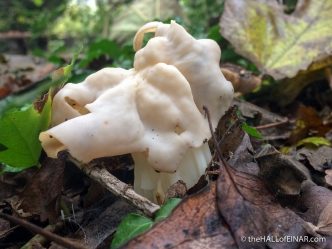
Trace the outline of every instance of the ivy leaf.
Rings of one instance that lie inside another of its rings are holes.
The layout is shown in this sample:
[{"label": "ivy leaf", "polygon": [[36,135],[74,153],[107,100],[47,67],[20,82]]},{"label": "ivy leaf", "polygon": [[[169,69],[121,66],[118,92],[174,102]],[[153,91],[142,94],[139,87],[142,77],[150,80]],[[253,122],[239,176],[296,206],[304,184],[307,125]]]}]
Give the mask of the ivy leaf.
[{"label": "ivy leaf", "polygon": [[147,230],[152,227],[153,223],[154,222],[150,219],[141,215],[132,213],[130,214],[129,214],[123,219],[118,227],[113,240],[112,239],[111,249],[119,248],[122,245],[126,242]]},{"label": "ivy leaf", "polygon": [[179,198],[170,198],[157,212],[155,218],[155,222],[158,222],[168,217],[172,211],[181,201],[181,199]]},{"label": "ivy leaf", "polygon": [[46,130],[50,123],[51,109],[51,101],[50,97],[45,104],[43,109],[40,113],[31,105],[26,106],[18,110],[12,110],[5,113],[0,120],[0,142],[1,146],[0,155],[0,163],[7,165],[7,169],[13,168],[21,170],[37,165],[41,152],[41,145],[38,138],[41,131]]},{"label": "ivy leaf", "polygon": [[312,1],[314,0],[299,1],[293,13],[289,15],[283,12],[283,4],[278,3],[278,1],[260,0],[226,0],[224,12],[220,23],[222,35],[232,43],[238,53],[251,60],[263,73],[271,75],[278,80],[286,77],[290,78],[294,76],[301,70],[306,70],[313,62],[317,62],[315,67],[311,67],[310,70],[317,70],[317,67],[322,68],[331,63],[331,60],[325,60],[332,56],[332,0]]},{"label": "ivy leaf", "polygon": [[258,139],[262,139],[263,137],[261,133],[255,128],[251,126],[246,123],[243,123],[242,126],[242,130],[246,132],[249,135],[253,137]]},{"label": "ivy leaf", "polygon": [[327,146],[331,146],[331,142],[330,141],[323,137],[307,137],[307,138],[300,140],[296,145],[296,147],[304,145],[306,145],[310,144],[318,147],[321,146],[325,145]]},{"label": "ivy leaf", "polygon": [[111,249],[115,249],[125,244],[126,242],[140,234],[150,229],[155,223],[160,221],[168,217],[174,208],[181,202],[181,198],[170,198],[157,212],[154,221],[144,216],[138,214],[132,213],[129,214],[123,219],[118,227],[111,244]]}]

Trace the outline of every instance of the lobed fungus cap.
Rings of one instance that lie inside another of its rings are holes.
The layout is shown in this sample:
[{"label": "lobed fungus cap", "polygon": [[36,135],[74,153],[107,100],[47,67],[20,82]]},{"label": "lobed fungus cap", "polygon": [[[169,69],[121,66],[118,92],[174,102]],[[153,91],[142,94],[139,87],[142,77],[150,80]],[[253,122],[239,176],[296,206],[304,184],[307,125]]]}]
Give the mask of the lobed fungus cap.
[{"label": "lobed fungus cap", "polygon": [[[171,20],[171,24],[164,24],[160,22],[149,22],[139,29],[134,39],[134,48],[137,52],[135,56],[134,65],[135,70],[139,71],[153,64],[162,62],[176,67],[187,80],[189,82],[195,102],[201,113],[204,113],[203,106],[207,107],[211,115],[211,120],[214,127],[216,127],[220,118],[230,106],[234,95],[234,90],[231,82],[227,81],[221,71],[219,66],[221,53],[220,49],[217,43],[210,39],[195,39],[180,25]],[[145,47],[141,49],[144,34],[150,32],[155,32],[155,37],[149,41]]]},{"label": "lobed fungus cap", "polygon": [[220,50],[215,42],[208,40],[196,40],[192,37],[179,25],[174,22],[168,25],[157,22],[145,24],[138,32],[135,38],[134,45],[136,49],[140,48],[145,31],[156,31],[156,37],[149,40],[148,44],[136,53],[134,63],[134,69],[128,70],[117,68],[105,68],[89,76],[81,84],[68,84],[55,95],[52,108],[52,128],[40,134],[40,138],[43,147],[49,157],[56,157],[59,151],[67,149],[74,157],[83,162],[88,162],[95,158],[132,153],[143,153],[149,163],[155,170],[163,172],[175,172],[189,148],[199,148],[210,136],[207,120],[204,118],[203,106],[207,107],[211,113],[214,126],[230,105],[233,94],[232,84],[224,78],[219,68]]}]

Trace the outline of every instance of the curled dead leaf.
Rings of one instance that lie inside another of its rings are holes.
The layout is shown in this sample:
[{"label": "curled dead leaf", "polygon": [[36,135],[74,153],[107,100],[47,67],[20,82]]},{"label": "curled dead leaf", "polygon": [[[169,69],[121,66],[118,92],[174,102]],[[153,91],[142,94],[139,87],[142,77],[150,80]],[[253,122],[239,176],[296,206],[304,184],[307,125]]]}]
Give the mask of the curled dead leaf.
[{"label": "curled dead leaf", "polygon": [[299,162],[288,156],[283,155],[279,152],[273,147],[269,145],[264,145],[261,150],[255,157],[259,164],[260,169],[260,173],[261,178],[265,181],[268,187],[274,194],[279,195],[299,195],[301,191],[301,186],[303,181],[310,178],[309,172],[304,165]]}]

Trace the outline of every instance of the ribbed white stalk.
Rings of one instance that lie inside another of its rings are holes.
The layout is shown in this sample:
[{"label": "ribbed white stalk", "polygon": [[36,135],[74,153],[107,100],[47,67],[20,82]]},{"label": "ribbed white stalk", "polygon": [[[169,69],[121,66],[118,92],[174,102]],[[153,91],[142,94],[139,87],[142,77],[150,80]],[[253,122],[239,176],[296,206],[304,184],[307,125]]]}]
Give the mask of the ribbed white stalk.
[{"label": "ribbed white stalk", "polygon": [[157,173],[148,163],[144,154],[142,153],[138,153],[132,154],[135,164],[134,172],[135,176],[134,181],[134,190],[138,193],[154,202],[159,204],[164,201],[166,192],[167,192],[168,188],[179,180],[181,180],[185,182],[188,189],[195,185],[199,179],[205,172],[205,170],[212,157],[208,144],[204,143],[201,147],[189,149],[178,169],[175,173]]}]

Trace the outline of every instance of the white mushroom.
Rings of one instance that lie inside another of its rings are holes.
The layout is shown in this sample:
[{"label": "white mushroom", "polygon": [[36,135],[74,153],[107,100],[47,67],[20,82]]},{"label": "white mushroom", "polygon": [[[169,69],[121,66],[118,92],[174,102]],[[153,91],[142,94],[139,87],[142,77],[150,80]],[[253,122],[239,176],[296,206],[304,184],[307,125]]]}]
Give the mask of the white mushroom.
[{"label": "white mushroom", "polygon": [[173,22],[169,25],[153,22],[145,25],[138,32],[134,41],[134,47],[139,50],[145,31],[156,32],[156,37],[150,39],[147,45],[135,54],[134,69],[128,70],[117,68],[105,68],[87,77],[85,81],[79,84],[68,84],[55,95],[53,102],[52,128],[40,134],[40,138],[43,148],[50,157],[56,157],[59,151],[67,149],[72,156],[83,162],[88,162],[95,158],[131,153],[135,163],[135,191],[156,202],[162,202],[169,187],[179,180],[183,180],[190,189],[204,173],[211,156],[207,141],[210,136],[208,123],[204,116],[203,106],[208,107],[214,126],[230,105],[233,94],[233,87],[221,74],[219,67],[220,50],[215,42],[208,40],[195,40],[179,25]]}]

